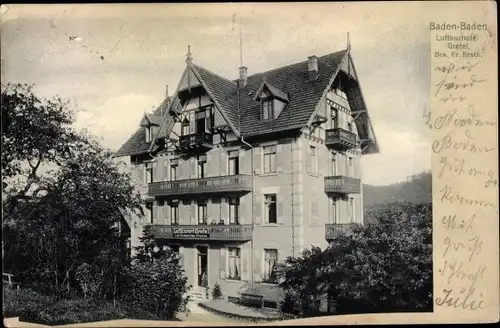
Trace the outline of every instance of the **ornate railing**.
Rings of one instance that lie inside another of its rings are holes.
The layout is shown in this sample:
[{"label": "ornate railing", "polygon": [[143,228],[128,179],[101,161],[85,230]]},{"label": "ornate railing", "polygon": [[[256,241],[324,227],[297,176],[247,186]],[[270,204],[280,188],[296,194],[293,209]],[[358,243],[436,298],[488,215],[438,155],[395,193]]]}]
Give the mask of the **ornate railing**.
[{"label": "ornate railing", "polygon": [[342,128],[335,128],[326,130],[326,138],[325,142],[326,146],[331,147],[338,150],[345,150],[355,148],[357,144],[357,138],[355,133],[346,130]]},{"label": "ornate railing", "polygon": [[361,180],[358,178],[343,176],[330,176],[325,178],[325,193],[337,193],[344,194],[361,193]]},{"label": "ornate railing", "polygon": [[194,240],[217,241],[247,241],[252,239],[252,225],[150,225],[150,231],[154,236],[154,237],[159,239],[182,240]]},{"label": "ornate railing", "polygon": [[166,196],[171,195],[194,194],[212,193],[231,192],[247,192],[252,191],[252,175],[232,175],[195,179],[191,179],[172,181],[153,182],[149,184],[149,196]]},{"label": "ornate railing", "polygon": [[328,240],[332,239],[342,233],[346,233],[352,229],[353,225],[352,223],[336,223],[334,224],[326,224],[325,227],[325,238]]},{"label": "ornate railing", "polygon": [[211,134],[203,133],[197,133],[199,134],[194,134],[182,136],[180,136],[179,141],[179,147],[182,148],[192,148],[204,146],[206,147],[210,147],[213,143],[213,139]]}]

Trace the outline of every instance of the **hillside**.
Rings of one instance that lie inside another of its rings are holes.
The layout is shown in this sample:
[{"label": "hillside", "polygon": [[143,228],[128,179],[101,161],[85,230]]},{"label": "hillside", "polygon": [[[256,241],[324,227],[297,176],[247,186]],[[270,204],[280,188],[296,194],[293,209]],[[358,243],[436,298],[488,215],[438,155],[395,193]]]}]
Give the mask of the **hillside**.
[{"label": "hillside", "polygon": [[406,181],[401,182],[385,186],[381,186],[363,185],[364,199],[364,206],[369,207],[375,205],[379,205],[397,202],[422,203],[430,203],[432,200],[432,179],[431,172],[423,172],[413,176]]}]

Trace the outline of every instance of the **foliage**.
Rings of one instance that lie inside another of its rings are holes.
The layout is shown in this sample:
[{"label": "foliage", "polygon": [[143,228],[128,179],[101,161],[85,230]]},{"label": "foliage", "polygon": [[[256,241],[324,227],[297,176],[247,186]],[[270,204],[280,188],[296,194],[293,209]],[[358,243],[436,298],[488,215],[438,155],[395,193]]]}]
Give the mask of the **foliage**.
[{"label": "foliage", "polygon": [[97,301],[89,299],[83,299],[57,300],[54,298],[43,296],[30,289],[23,288],[18,290],[12,289],[6,289],[4,293],[4,317],[19,317],[21,321],[51,325],[58,325],[97,321],[112,320],[127,318],[148,319],[155,319],[154,315],[139,309],[134,309],[122,303],[106,301]]},{"label": "foliage", "polygon": [[212,299],[223,299],[223,293],[221,287],[218,283],[216,283],[212,291]]},{"label": "foliage", "polygon": [[329,296],[335,298],[339,304],[339,312],[346,313],[400,311],[430,311],[432,307],[432,269],[431,228],[432,221],[431,204],[392,204],[378,214],[377,223],[363,226],[354,226],[350,232],[338,235],[326,250],[315,247],[304,251],[301,257],[287,259],[283,265],[279,267],[279,274],[282,279],[281,287],[297,301],[301,314],[305,316],[313,315],[319,300]]}]

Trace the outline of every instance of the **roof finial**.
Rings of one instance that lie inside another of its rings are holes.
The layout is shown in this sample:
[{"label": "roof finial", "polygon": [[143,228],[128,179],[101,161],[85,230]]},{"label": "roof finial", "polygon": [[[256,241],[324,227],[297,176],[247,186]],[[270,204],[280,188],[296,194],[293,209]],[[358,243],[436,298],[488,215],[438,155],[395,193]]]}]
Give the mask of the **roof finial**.
[{"label": "roof finial", "polygon": [[186,55],[186,62],[187,64],[191,64],[193,59],[190,48],[190,45],[188,45],[188,51]]},{"label": "roof finial", "polygon": [[350,49],[351,45],[350,44],[350,39],[349,32],[347,32],[347,49]]}]

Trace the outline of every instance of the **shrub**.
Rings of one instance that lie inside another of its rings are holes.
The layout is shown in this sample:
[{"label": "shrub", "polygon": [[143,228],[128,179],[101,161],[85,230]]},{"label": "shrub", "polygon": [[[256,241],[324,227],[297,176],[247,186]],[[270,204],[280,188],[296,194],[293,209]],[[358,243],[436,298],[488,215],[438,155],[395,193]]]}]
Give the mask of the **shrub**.
[{"label": "shrub", "polygon": [[300,313],[299,302],[297,298],[290,293],[286,293],[284,299],[281,301],[280,306],[280,311],[283,313],[288,314],[297,315]]},{"label": "shrub", "polygon": [[4,288],[3,312],[5,317],[34,317],[42,310],[54,302],[52,298],[44,296],[37,292],[29,289],[20,289]]},{"label": "shrub", "polygon": [[222,299],[223,297],[222,289],[218,283],[216,283],[212,291],[212,298],[215,299]]}]

